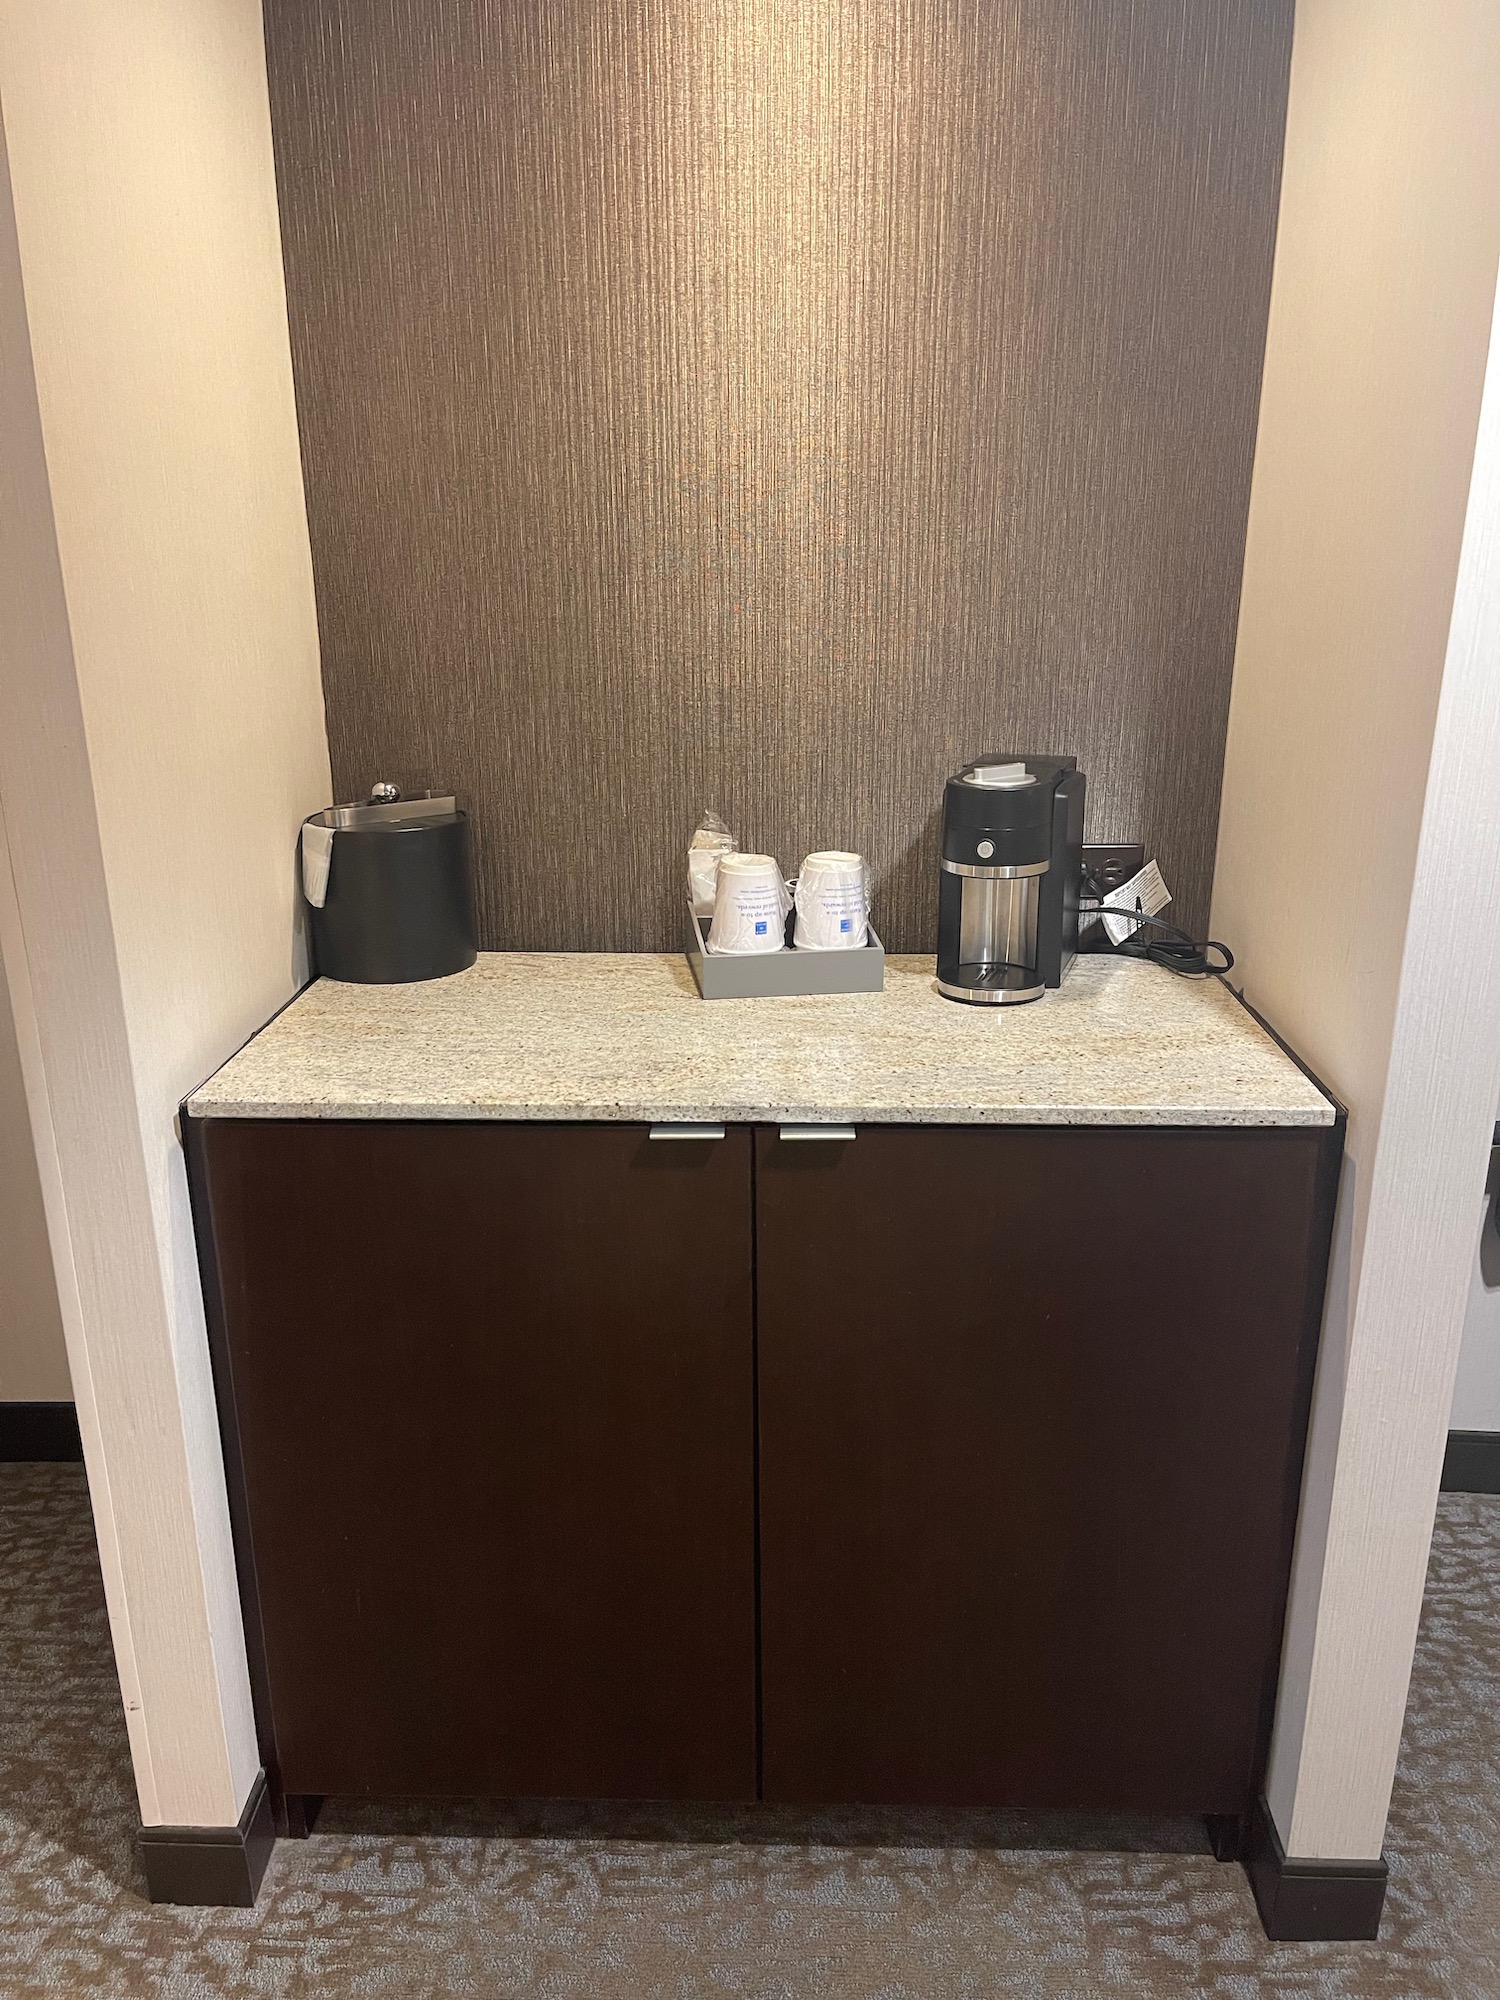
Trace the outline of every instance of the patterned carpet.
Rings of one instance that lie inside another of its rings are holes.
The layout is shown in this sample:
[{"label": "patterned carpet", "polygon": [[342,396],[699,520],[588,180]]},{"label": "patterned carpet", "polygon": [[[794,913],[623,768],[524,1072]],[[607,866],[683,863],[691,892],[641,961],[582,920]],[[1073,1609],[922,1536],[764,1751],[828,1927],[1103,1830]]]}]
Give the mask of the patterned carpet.
[{"label": "patterned carpet", "polygon": [[[332,1801],[309,1842],[280,1844],[255,1912],[178,1911],[145,1904],[131,1846],[135,1807],[80,1467],[0,1465],[0,1996],[66,1995],[405,1999],[447,1995],[606,2000],[801,2000],[801,1996],[856,1996],[861,2000],[1098,2000],[1166,1995],[1177,2000],[1493,2000],[1500,1991],[1500,1500],[1448,1496],[1442,1503],[1388,1850],[1392,1873],[1383,1938],[1377,1945],[1273,1946],[1264,1941],[1241,1870],[1212,1861],[1195,1825],[1067,1827],[1040,1819],[810,1819],[773,1837],[750,1815],[698,1824],[679,1816],[563,1837],[541,1812],[483,1838],[454,1818],[369,1813]],[[1059,1852],[1062,1837],[1092,1842],[1085,1851]]]}]

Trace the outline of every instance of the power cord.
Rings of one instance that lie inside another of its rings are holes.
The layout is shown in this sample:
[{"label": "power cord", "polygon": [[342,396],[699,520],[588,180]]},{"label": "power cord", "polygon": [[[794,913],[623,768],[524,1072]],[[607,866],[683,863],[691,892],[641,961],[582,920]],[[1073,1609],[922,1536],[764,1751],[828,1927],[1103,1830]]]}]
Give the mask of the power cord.
[{"label": "power cord", "polygon": [[[1097,878],[1090,873],[1085,876],[1084,886],[1094,899],[1079,906],[1080,921],[1089,917],[1099,919],[1099,936],[1080,947],[1091,952],[1142,959],[1184,976],[1201,977],[1225,973],[1234,966],[1234,956],[1227,946],[1216,940],[1197,941],[1183,928],[1144,912],[1139,903],[1133,912],[1105,902]],[[1126,917],[1131,923],[1171,935],[1158,939],[1142,939],[1139,928],[1120,944],[1112,944],[1102,921],[1104,913]],[[1210,953],[1219,953],[1222,963],[1209,958]]]}]

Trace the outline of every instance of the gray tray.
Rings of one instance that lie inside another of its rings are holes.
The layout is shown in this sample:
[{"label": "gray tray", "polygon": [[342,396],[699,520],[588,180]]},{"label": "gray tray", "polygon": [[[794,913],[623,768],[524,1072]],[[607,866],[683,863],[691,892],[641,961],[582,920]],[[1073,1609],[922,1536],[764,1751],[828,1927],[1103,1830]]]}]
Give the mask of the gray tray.
[{"label": "gray tray", "polygon": [[883,991],[885,953],[871,925],[866,946],[855,950],[813,951],[799,950],[789,942],[776,952],[739,955],[713,954],[706,949],[710,918],[696,918],[688,906],[689,939],[687,957],[703,999],[791,996]]}]

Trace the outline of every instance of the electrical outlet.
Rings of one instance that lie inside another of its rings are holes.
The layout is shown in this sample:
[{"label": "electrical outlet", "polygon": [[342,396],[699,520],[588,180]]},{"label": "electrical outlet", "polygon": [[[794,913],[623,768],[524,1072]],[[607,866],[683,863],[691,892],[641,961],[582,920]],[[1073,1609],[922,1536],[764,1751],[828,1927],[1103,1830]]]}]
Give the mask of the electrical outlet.
[{"label": "electrical outlet", "polygon": [[1145,850],[1143,844],[1137,842],[1103,843],[1085,842],[1082,849],[1083,871],[1086,897],[1096,892],[1101,899],[1122,886],[1145,866]]}]

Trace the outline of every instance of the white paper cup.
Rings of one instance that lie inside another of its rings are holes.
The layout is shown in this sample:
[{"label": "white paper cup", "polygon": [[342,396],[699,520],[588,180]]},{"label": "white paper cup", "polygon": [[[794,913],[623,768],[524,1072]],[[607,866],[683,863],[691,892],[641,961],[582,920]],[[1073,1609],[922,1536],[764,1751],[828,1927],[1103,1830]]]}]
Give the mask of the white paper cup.
[{"label": "white paper cup", "polygon": [[785,919],[790,903],[785,881],[773,856],[731,852],[720,859],[716,885],[713,920],[707,946],[713,952],[744,955],[778,950],[783,947]]},{"label": "white paper cup", "polygon": [[833,850],[809,854],[803,863],[796,888],[794,942],[802,950],[862,949],[867,941],[868,900],[866,870],[861,856],[856,853]]}]

